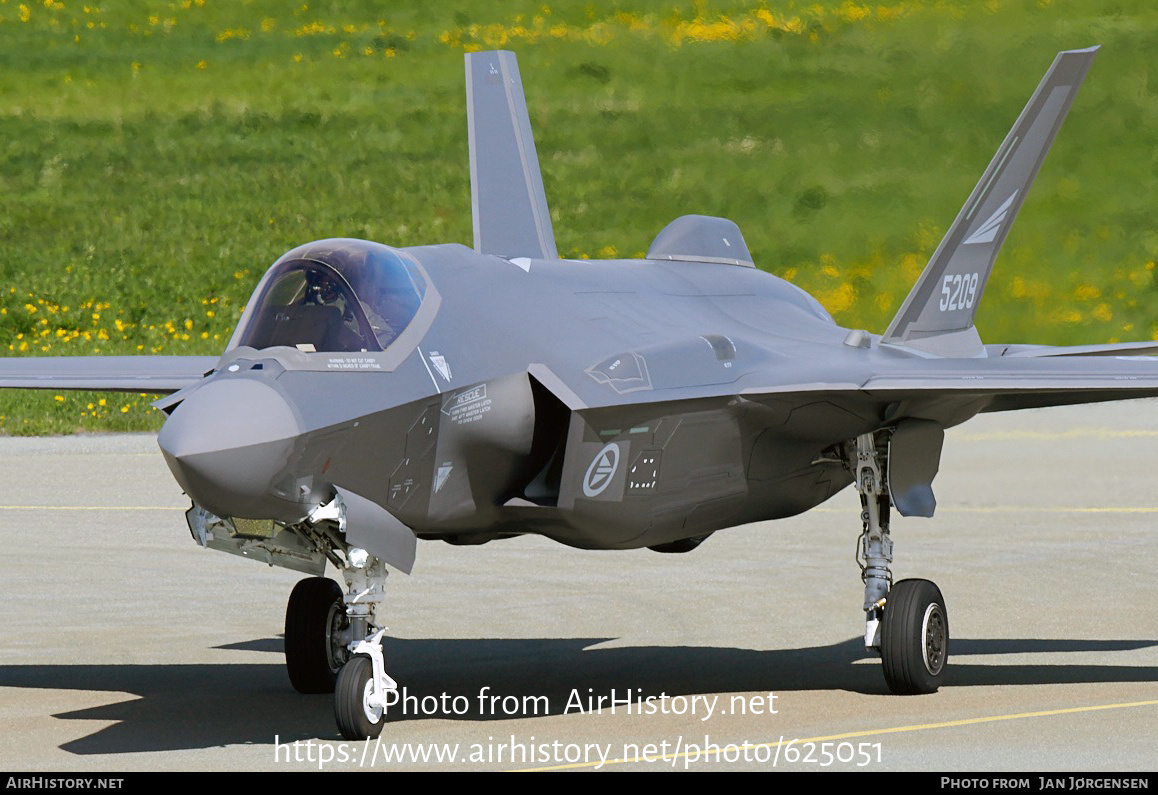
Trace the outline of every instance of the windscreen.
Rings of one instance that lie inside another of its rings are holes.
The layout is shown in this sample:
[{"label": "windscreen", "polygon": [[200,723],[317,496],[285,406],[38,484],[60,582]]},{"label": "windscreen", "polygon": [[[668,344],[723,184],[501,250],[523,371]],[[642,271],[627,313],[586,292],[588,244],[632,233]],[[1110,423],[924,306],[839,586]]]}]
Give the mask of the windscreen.
[{"label": "windscreen", "polygon": [[384,351],[412,321],[425,295],[426,285],[417,267],[405,254],[389,247],[360,240],[333,240],[310,244],[290,252],[271,268],[258,292],[253,310],[237,342],[241,345],[257,348],[287,346],[308,352]]}]

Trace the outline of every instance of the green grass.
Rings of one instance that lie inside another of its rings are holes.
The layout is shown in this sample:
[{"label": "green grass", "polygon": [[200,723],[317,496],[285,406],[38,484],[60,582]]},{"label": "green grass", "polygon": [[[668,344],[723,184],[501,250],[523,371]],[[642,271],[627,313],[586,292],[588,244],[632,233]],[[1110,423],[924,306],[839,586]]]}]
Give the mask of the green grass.
[{"label": "green grass", "polygon": [[[1158,13],[1149,2],[900,2],[882,5],[704,2],[694,3],[397,2],[120,2],[86,6],[73,0],[0,1],[0,353],[48,355],[91,353],[216,353],[222,348],[253,286],[270,262],[297,243],[329,236],[359,236],[399,246],[471,239],[462,65],[462,49],[502,46],[518,54],[560,253],[566,256],[636,256],[671,218],[692,211],[736,220],[759,266],[789,278],[818,296],[844,325],[882,331],[1056,52],[1064,48],[1104,45],[1004,249],[977,319],[983,340],[1067,343],[1158,338],[1158,291],[1152,271],[1158,254],[1158,97],[1149,85],[1150,60],[1158,42]],[[140,396],[34,395],[9,391],[0,404],[0,432],[19,433],[156,427],[159,419]]]}]

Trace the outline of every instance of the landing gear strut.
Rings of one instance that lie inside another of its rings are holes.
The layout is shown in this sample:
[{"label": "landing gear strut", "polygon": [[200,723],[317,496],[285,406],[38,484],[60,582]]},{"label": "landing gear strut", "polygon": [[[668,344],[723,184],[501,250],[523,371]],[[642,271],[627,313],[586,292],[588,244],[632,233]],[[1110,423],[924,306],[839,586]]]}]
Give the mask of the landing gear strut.
[{"label": "landing gear strut", "polygon": [[385,629],[377,613],[384,600],[384,587],[387,571],[383,562],[358,550],[359,554],[347,556],[354,561],[342,569],[348,590],[344,596],[346,614],[352,629],[352,637],[348,647],[349,659],[338,673],[334,693],[334,709],[339,731],[347,740],[359,740],[377,737],[383,728],[390,691],[397,691],[397,683],[386,674],[383,641]]},{"label": "landing gear strut", "polygon": [[863,608],[866,614],[865,647],[881,655],[886,684],[896,694],[923,694],[935,692],[941,684],[948,657],[949,628],[944,600],[936,585],[926,580],[904,580],[893,584],[890,566],[893,560],[889,524],[891,503],[886,476],[888,449],[887,436],[869,433],[857,437],[855,453],[849,456],[862,506],[862,533],[858,544],[857,557],[865,587]]},{"label": "landing gear strut", "polygon": [[303,694],[333,693],[335,715],[340,732],[346,739],[355,740],[377,737],[382,729],[390,691],[397,691],[397,683],[386,674],[382,644],[385,631],[378,618],[378,611],[384,599],[384,585],[387,573],[383,562],[358,550],[342,566],[347,592],[332,580],[317,576],[300,581],[292,591],[287,608],[285,642],[287,668],[293,687]]}]

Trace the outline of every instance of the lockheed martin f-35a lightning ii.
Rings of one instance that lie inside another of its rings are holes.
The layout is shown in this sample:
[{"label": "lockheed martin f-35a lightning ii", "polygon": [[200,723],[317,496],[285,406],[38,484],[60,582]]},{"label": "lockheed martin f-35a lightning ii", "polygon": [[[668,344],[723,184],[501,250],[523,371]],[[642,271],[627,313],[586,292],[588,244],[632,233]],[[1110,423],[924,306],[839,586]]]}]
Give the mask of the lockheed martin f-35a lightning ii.
[{"label": "lockheed martin f-35a lightning ii", "polygon": [[[334,692],[337,723],[347,739],[377,736],[391,689],[382,647],[387,566],[410,572],[419,538],[471,545],[531,533],[579,548],[688,552],[720,528],[800,514],[852,484],[862,500],[859,557],[864,585],[865,645],[880,654],[888,687],[896,693],[932,693],[943,680],[949,645],[948,611],[938,587],[926,580],[891,581],[890,513],[930,517],[944,431],[982,412],[1158,396],[1158,345],[1148,343],[1056,347],[982,343],[973,322],[996,256],[1095,54],[1095,48],[1059,53],[883,335],[841,328],[817,301],[787,281],[755,268],[739,227],[723,218],[686,214],[659,232],[642,260],[571,261],[558,258],[516,60],[508,51],[465,56],[474,246],[447,244],[399,248],[351,238],[322,240],[293,248],[265,272],[222,357],[25,357],[0,362],[0,386],[141,391],[165,394],[155,405],[167,415],[158,440],[168,466],[192,502],[186,520],[198,544],[311,574],[293,589],[286,614],[285,651],[290,680],[301,693]],[[321,576],[328,562],[342,573],[346,588]]]}]

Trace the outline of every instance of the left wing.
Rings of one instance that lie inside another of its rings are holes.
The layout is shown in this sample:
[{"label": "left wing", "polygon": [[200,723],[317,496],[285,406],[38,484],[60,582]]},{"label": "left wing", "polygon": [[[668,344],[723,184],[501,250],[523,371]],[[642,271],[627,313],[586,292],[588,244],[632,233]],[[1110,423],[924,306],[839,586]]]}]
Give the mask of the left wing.
[{"label": "left wing", "polygon": [[169,394],[200,381],[216,364],[218,358],[211,356],[66,356],[62,357],[21,357],[0,359],[0,388],[18,388],[139,392],[155,394]]}]

